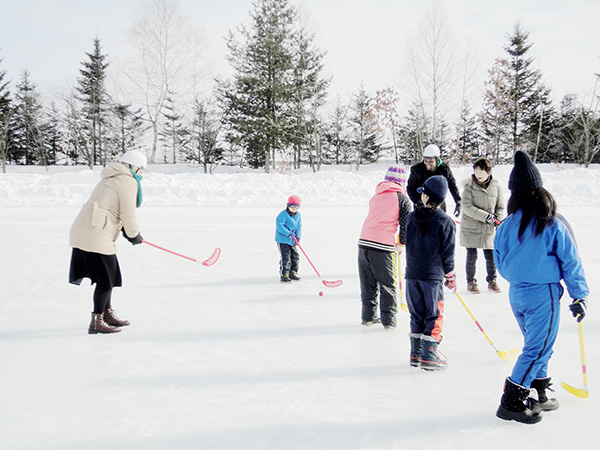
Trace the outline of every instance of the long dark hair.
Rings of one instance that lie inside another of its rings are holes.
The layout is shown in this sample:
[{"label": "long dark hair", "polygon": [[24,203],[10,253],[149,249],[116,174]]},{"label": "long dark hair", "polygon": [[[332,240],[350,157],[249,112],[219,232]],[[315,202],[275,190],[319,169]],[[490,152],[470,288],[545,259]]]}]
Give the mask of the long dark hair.
[{"label": "long dark hair", "polygon": [[556,216],[557,206],[553,197],[545,188],[541,187],[531,191],[517,191],[512,193],[507,206],[507,213],[511,214],[519,210],[523,211],[518,236],[521,242],[525,231],[531,221],[535,220],[535,234],[536,236],[542,233],[546,226],[551,225],[554,221]]},{"label": "long dark hair", "polygon": [[434,202],[429,198],[426,205],[420,207],[415,210],[415,221],[417,228],[417,232],[420,237],[426,234],[429,228],[430,223],[433,216],[436,212],[441,202],[439,203]]}]

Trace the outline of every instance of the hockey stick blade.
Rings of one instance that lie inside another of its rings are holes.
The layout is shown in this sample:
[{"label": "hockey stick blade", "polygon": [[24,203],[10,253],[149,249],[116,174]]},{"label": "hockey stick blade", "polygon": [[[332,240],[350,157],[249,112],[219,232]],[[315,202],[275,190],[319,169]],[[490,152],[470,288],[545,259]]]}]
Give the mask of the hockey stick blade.
[{"label": "hockey stick blade", "polygon": [[209,258],[203,261],[202,264],[204,266],[211,266],[217,262],[221,253],[221,249],[217,247]]},{"label": "hockey stick blade", "polygon": [[344,283],[343,282],[342,280],[331,281],[321,280],[322,282],[326,287],[333,288],[340,286]]},{"label": "hockey stick blade", "polygon": [[562,381],[561,385],[566,391],[580,398],[588,398],[589,396],[589,392],[585,386],[582,390],[582,388],[577,388],[570,385]]},{"label": "hockey stick blade", "polygon": [[502,360],[507,361],[513,361],[518,357],[519,353],[517,349],[513,347],[513,349],[507,352],[499,350],[497,350],[497,353]]}]

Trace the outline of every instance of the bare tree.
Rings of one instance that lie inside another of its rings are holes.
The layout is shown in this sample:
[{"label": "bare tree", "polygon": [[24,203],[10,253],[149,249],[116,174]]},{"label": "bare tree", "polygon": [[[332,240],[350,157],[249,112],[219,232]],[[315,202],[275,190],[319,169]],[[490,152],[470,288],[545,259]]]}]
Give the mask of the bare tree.
[{"label": "bare tree", "polygon": [[[184,77],[194,76],[200,44],[200,36],[193,31],[186,18],[178,14],[178,4],[176,0],[145,0],[135,13],[134,21],[129,33],[130,42],[137,54],[130,62],[131,66],[126,71],[126,75],[137,87],[141,93],[147,116],[153,132],[152,146],[150,162],[155,162],[160,122],[168,96],[173,92],[179,92],[184,97],[190,89],[185,89]],[[196,86],[193,82],[187,86]]]},{"label": "bare tree", "polygon": [[403,65],[402,74],[404,81],[407,85],[407,91],[411,105],[418,105],[421,109],[421,115],[430,123],[430,130],[429,134],[436,143],[442,145],[443,135],[442,130],[446,115],[453,107],[451,98],[457,79],[457,67],[458,63],[455,57],[455,46],[450,28],[445,18],[444,9],[438,0],[432,2],[421,22],[418,31],[407,41],[407,49]]}]

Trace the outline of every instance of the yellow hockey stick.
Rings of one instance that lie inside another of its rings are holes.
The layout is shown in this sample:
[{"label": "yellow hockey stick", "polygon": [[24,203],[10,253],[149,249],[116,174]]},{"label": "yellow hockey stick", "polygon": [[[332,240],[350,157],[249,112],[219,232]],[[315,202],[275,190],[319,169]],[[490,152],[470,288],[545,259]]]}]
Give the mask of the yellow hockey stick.
[{"label": "yellow hockey stick", "polygon": [[587,381],[587,371],[585,359],[584,343],[583,334],[582,323],[578,322],[580,349],[582,366],[583,382],[584,385],[583,388],[577,388],[570,385],[564,382],[561,383],[561,386],[570,393],[578,397],[583,398],[588,398],[589,392]]},{"label": "yellow hockey stick", "polygon": [[479,329],[483,334],[499,357],[506,361],[512,361],[516,359],[519,353],[516,347],[507,352],[497,349],[496,347],[488,335],[484,330],[468,307],[458,292],[456,291],[455,293],[458,298]]}]

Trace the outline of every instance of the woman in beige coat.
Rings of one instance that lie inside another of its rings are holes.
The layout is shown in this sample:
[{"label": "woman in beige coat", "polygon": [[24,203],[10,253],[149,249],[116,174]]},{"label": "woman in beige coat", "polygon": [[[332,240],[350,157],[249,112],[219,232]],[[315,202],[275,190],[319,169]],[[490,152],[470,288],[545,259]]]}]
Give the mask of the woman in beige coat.
[{"label": "woman in beige coat", "polygon": [[128,151],[121,157],[120,162],[115,162],[104,168],[101,173],[101,179],[82,208],[70,230],[70,246],[73,247],[70,267],[69,282],[78,286],[84,278],[90,278],[92,283],[96,285],[93,296],[94,309],[88,331],[89,334],[106,333],[115,333],[120,331],[120,327],[129,325],[129,321],[119,319],[111,306],[112,287],[122,286],[121,274],[114,244],[120,232],[134,245],[141,244],[143,240],[139,232],[135,214],[136,207],[140,206],[142,201],[141,174],[148,163],[146,158],[140,151]]},{"label": "woman in beige coat", "polygon": [[466,183],[462,195],[462,206],[463,206],[460,237],[460,245],[467,248],[466,263],[467,291],[476,294],[480,293],[475,277],[478,249],[482,249],[486,262],[488,290],[498,293],[501,291],[496,282],[496,269],[494,261],[493,248],[495,229],[506,216],[506,207],[500,183],[492,177],[492,164],[487,158],[479,158],[473,165],[474,173]]}]

